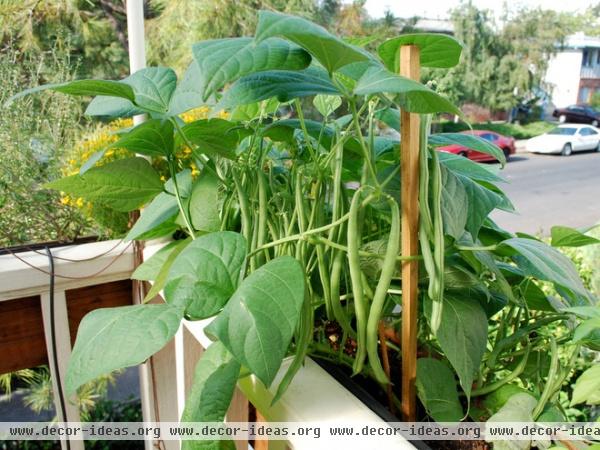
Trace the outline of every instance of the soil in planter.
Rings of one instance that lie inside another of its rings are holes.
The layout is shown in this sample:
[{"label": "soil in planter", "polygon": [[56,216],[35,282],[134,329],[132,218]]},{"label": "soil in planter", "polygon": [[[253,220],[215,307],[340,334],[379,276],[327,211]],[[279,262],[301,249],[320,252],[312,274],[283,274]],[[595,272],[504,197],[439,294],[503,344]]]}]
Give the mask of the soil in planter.
[{"label": "soil in planter", "polygon": [[[397,402],[390,406],[387,394],[375,380],[367,376],[362,375],[352,376],[352,369],[346,364],[332,361],[327,358],[319,361],[322,367],[326,370],[339,382],[354,393],[363,403],[384,420],[390,422],[403,420],[399,417],[399,408]],[[494,447],[482,440],[450,440],[446,441],[434,440],[432,441],[413,441],[414,446],[422,450],[428,449],[435,450],[488,450]],[[335,322],[326,322],[316,327],[315,336],[324,336],[332,351],[338,353],[343,339],[341,327]],[[392,380],[401,380],[401,359],[399,353],[389,347],[390,373]],[[356,351],[356,342],[349,338],[344,344],[343,355],[353,357]],[[417,405],[417,421],[433,421],[427,414],[422,404],[418,400]],[[400,383],[395,383],[392,389],[397,399],[401,399]],[[321,355],[317,354],[312,356],[318,359]]]}]

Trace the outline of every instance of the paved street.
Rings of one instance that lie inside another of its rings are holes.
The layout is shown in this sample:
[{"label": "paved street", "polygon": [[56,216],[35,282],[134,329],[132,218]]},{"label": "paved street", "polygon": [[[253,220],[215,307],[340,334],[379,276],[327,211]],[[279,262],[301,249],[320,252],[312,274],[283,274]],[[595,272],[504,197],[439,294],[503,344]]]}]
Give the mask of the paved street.
[{"label": "paved street", "polygon": [[541,232],[545,235],[549,234],[552,225],[564,225],[572,227],[581,227],[588,226],[600,221],[600,152],[587,152],[585,153],[575,153],[568,157],[519,153],[513,156],[505,169],[501,173],[509,183],[502,186],[515,206],[518,214],[511,214],[503,212],[495,212],[492,217],[502,226],[511,231],[521,231],[533,234]]}]

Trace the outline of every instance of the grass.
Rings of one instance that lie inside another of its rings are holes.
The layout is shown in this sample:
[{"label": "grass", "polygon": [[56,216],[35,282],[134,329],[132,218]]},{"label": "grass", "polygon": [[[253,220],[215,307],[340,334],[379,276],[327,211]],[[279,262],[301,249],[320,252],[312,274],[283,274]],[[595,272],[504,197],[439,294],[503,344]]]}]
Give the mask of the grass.
[{"label": "grass", "polygon": [[[472,124],[473,129],[482,129],[496,132],[506,136],[511,136],[517,139],[528,139],[544,133],[555,127],[556,125],[552,123],[543,121],[536,121],[524,125],[514,124],[504,122],[498,123],[499,122],[492,123],[492,122]],[[442,122],[439,124],[442,132],[456,132],[468,130],[468,125],[462,122],[456,123],[447,121],[449,122]]]}]

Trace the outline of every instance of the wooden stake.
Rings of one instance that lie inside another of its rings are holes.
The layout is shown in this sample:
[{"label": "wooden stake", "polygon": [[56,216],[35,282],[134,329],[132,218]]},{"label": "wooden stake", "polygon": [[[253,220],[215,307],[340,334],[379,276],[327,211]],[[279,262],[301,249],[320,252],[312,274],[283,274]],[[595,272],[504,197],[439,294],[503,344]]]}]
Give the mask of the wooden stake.
[{"label": "wooden stake", "polygon": [[[419,166],[419,131],[420,115],[401,111],[401,199],[402,221],[402,256],[416,256],[418,252],[418,234],[419,212],[418,206]],[[416,393],[415,388],[417,351],[418,261],[403,261],[402,268],[402,416],[404,421],[416,421]],[[420,76],[420,51],[418,47],[413,45],[401,46],[400,53],[400,75],[418,81]]]}]

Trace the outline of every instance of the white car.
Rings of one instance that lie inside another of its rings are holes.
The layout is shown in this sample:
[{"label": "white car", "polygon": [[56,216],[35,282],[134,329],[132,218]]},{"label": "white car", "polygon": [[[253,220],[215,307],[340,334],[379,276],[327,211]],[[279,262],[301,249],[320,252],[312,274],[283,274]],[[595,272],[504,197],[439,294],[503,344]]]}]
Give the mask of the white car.
[{"label": "white car", "polygon": [[537,153],[558,153],[564,156],[569,156],[573,151],[594,150],[600,151],[600,129],[589,125],[575,124],[563,124],[542,135],[529,139],[526,144],[526,148],[528,152]]}]

